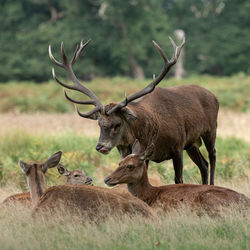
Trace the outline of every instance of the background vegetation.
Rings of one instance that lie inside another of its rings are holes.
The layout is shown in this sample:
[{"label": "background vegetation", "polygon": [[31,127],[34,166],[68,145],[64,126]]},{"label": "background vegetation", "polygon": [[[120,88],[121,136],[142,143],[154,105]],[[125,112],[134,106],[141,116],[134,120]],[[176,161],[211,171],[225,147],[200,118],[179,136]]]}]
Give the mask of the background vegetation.
[{"label": "background vegetation", "polygon": [[169,55],[172,51],[168,36],[174,36],[175,29],[183,29],[186,34],[185,68],[188,75],[192,73],[204,73],[216,75],[230,75],[240,72],[249,74],[250,66],[249,22],[250,4],[248,0],[152,0],[87,0],[83,1],[73,0],[1,0],[0,5],[0,78],[2,82],[13,80],[32,80],[40,82],[51,79],[48,54],[48,45],[52,44],[57,57],[59,53],[59,45],[61,41],[65,42],[66,50],[71,54],[75,46],[81,39],[92,39],[91,44],[87,49],[86,56],[75,65],[75,69],[79,77],[83,79],[91,79],[95,76],[113,76],[120,75],[136,77],[138,70],[142,70],[146,77],[151,77],[153,73],[157,73],[161,67],[161,61],[151,42],[152,39],[156,40]]},{"label": "background vegetation", "polygon": [[[38,85],[28,81],[19,82],[13,81],[7,84],[0,84],[0,112],[34,112],[41,111],[53,113],[57,113],[72,112],[74,108],[72,108],[72,103],[68,102],[63,96],[63,92],[61,86],[52,80],[41,85]],[[220,107],[240,112],[244,112],[250,109],[250,77],[240,74],[230,77],[216,77],[204,75],[202,76],[191,76],[181,80],[176,80],[173,78],[164,80],[160,83],[160,87],[168,87],[186,84],[197,84],[208,89],[216,95],[220,103]],[[84,83],[89,88],[98,96],[103,104],[107,104],[113,101],[120,101],[124,98],[125,94],[129,95],[143,88],[150,83],[151,79],[141,80],[134,80],[130,78],[118,77],[112,78],[96,78],[90,82]],[[81,100],[86,99],[86,96],[68,91],[72,97],[77,97]]]},{"label": "background vegetation", "polygon": [[[60,135],[49,136],[43,133],[38,135],[31,135],[22,131],[13,131],[0,136],[0,182],[3,186],[7,184],[14,184],[23,188],[23,190],[27,190],[26,181],[18,165],[18,160],[28,161],[45,161],[51,155],[59,150],[63,151],[62,163],[70,169],[81,169],[94,179],[97,184],[104,186],[103,180],[105,176],[111,173],[118,165],[120,157],[116,149],[112,150],[110,154],[106,156],[97,153],[95,149],[95,145],[98,138],[87,137],[78,135],[72,131],[66,132]],[[231,138],[222,139],[218,138],[216,143],[217,152],[216,183],[228,181],[247,181],[249,172],[250,158],[249,150],[250,144],[239,139]],[[171,161],[167,161],[158,164],[151,162],[149,170],[151,175],[157,174],[165,184],[173,183],[174,177],[174,172]],[[201,179],[199,169],[193,163],[185,153],[184,162],[184,179],[186,183],[200,183]],[[54,185],[62,182],[55,168],[48,173],[47,178],[48,185]],[[207,153],[204,147],[202,147],[202,153],[207,157]]]},{"label": "background vegetation", "polygon": [[[151,81],[152,75],[158,73],[162,66],[162,60],[150,41],[155,39],[170,57],[172,51],[168,35],[174,36],[176,29],[182,29],[186,35],[184,62],[186,77],[180,81],[172,78],[161,82],[160,87],[168,87],[184,84],[197,84],[210,90],[218,97],[220,104],[220,115],[224,116],[235,126],[227,127],[226,133],[222,133],[223,126],[219,125],[219,131],[216,142],[217,160],[215,183],[241,192],[250,197],[249,177],[250,173],[250,153],[249,126],[246,121],[250,121],[250,42],[249,24],[250,2],[246,0],[108,0],[0,0],[0,186],[0,202],[11,194],[27,190],[25,179],[18,165],[18,160],[29,161],[43,161],[58,150],[63,150],[62,163],[70,169],[83,169],[89,176],[93,177],[95,185],[105,186],[102,179],[118,166],[119,156],[115,149],[106,157],[94,151],[97,138],[96,127],[86,119],[82,119],[75,127],[72,104],[64,99],[61,87],[51,79],[51,63],[48,57],[48,45],[51,44],[56,58],[60,58],[60,42],[64,41],[67,53],[72,55],[75,45],[82,39],[92,39],[84,55],[74,66],[76,73],[97,95],[104,104],[123,99],[125,94],[129,95],[142,88]],[[99,224],[85,223],[72,215],[57,219],[47,218],[34,221],[29,210],[18,206],[6,208],[0,207],[0,249],[193,249],[250,249],[250,225],[249,216],[237,213],[233,210],[219,218],[199,217],[185,210],[164,215],[159,221],[146,221],[141,218],[111,218]],[[150,177],[160,178],[165,184],[173,183],[174,173],[171,160],[160,164],[150,163],[149,172]],[[189,183],[200,183],[200,174],[198,169],[184,153],[184,182]],[[47,186],[64,183],[64,179],[59,176],[56,169],[50,169],[47,173]],[[66,81],[65,73],[56,69],[58,76]],[[81,95],[69,92],[72,97],[83,99]],[[139,77],[138,71],[145,80],[133,80]],[[202,146],[202,152],[207,159],[206,149]],[[56,123],[52,121],[63,119]]]}]

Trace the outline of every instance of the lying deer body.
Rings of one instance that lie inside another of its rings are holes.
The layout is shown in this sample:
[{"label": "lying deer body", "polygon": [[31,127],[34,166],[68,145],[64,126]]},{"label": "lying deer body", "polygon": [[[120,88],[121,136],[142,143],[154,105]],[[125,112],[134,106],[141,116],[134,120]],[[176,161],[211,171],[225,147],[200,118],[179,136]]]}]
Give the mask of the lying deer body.
[{"label": "lying deer body", "polygon": [[[164,65],[162,70],[158,76],[146,87],[140,91],[126,98],[121,103],[113,103],[103,106],[95,94],[85,86],[81,84],[75,75],[72,67],[82,51],[89,43],[81,43],[79,48],[78,45],[70,62],[67,58],[62,43],[61,48],[63,63],[56,60],[53,56],[49,46],[49,54],[52,61],[58,66],[63,68],[68,72],[69,78],[73,81],[74,85],[68,85],[60,81],[55,74],[54,69],[52,71],[54,79],[63,87],[81,92],[88,96],[90,100],[82,101],[71,99],[65,91],[66,98],[72,102],[79,104],[88,104],[96,106],[92,110],[87,113],[82,113],[77,109],[78,114],[83,117],[97,120],[100,127],[100,136],[96,149],[103,154],[108,154],[116,146],[122,158],[132,153],[132,146],[136,138],[140,139],[142,148],[146,149],[153,136],[157,134],[155,142],[155,150],[149,159],[156,162],[172,159],[175,173],[175,183],[183,183],[182,173],[183,169],[183,150],[186,150],[191,159],[200,169],[203,184],[208,184],[208,164],[202,155],[199,148],[203,139],[209,155],[210,167],[210,184],[214,184],[214,176],[216,157],[215,145],[217,122],[217,116],[219,107],[217,98],[209,91],[197,85],[188,85],[169,88],[164,88],[156,87],[176,62],[185,42],[185,38],[178,48],[170,37],[170,40],[174,48],[174,53],[170,61],[156,42],[152,42],[162,56],[164,61]],[[138,99],[140,99],[136,102],[132,102]]]},{"label": "lying deer body", "polygon": [[93,186],[84,186],[62,185],[58,186],[53,186],[46,190],[33,210],[33,215],[36,215],[41,212],[48,212],[53,214],[59,211],[60,215],[66,213],[74,214],[78,216],[79,215],[84,218],[89,218],[93,220],[105,219],[107,216],[128,214],[127,215],[133,216],[136,214],[146,217],[155,217],[150,207],[145,203],[139,199],[130,195],[126,195],[118,192],[111,189]]},{"label": "lying deer body", "polygon": [[231,205],[242,205],[242,207],[248,207],[250,204],[250,199],[243,195],[232,190],[225,188],[216,186],[188,184],[168,185],[157,187],[151,186],[148,180],[146,160],[153,151],[153,146],[148,147],[146,151],[142,153],[139,142],[137,139],[134,145],[132,154],[123,159],[119,164],[119,167],[110,175],[104,180],[107,185],[112,186],[117,184],[126,183],[129,191],[135,196],[146,202],[150,206],[156,208],[162,208],[165,212],[179,207],[185,205],[194,210],[199,212],[204,210],[209,214],[217,214],[220,208],[225,208]]},{"label": "lying deer body", "polygon": [[[45,163],[39,164],[38,163],[28,164],[21,161],[19,163],[22,170],[26,176],[27,181],[28,185],[35,188],[32,188],[33,198],[33,205],[38,201],[45,190],[45,174],[48,168],[57,166],[58,172],[62,175],[67,177],[66,184],[79,185],[89,185],[92,183],[92,179],[86,175],[84,171],[78,170],[68,171],[62,164],[58,164],[60,160],[61,156],[61,150],[49,158]],[[2,205],[16,204],[17,203],[22,205],[26,207],[30,207],[32,205],[31,192],[25,193],[20,193],[12,195],[6,198],[2,203]]]}]

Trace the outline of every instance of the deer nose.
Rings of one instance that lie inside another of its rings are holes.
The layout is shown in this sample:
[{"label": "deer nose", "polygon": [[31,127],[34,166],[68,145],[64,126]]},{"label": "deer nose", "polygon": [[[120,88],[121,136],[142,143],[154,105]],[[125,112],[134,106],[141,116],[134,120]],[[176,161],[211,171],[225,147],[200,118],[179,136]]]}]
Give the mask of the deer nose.
[{"label": "deer nose", "polygon": [[88,177],[88,181],[91,182],[94,180],[90,177]]},{"label": "deer nose", "polygon": [[107,184],[107,183],[111,178],[110,177],[106,177],[104,180],[105,184]]},{"label": "deer nose", "polygon": [[99,144],[98,145],[97,143],[96,150],[99,151],[103,146]]}]

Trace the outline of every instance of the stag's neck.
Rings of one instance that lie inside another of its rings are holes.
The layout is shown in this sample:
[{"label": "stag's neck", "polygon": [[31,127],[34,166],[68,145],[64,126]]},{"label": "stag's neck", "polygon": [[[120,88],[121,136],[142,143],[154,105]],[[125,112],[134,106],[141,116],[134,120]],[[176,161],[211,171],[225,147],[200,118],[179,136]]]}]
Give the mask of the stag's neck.
[{"label": "stag's neck", "polygon": [[123,135],[119,145],[117,147],[119,151],[122,158],[123,158],[132,153],[132,146],[135,140],[137,139],[139,140],[141,144],[142,150],[145,150],[148,145],[148,143],[155,135],[159,129],[156,120],[152,115],[152,114],[145,109],[137,105],[134,105],[130,107],[136,115],[137,119],[133,121],[127,122],[125,123],[125,127]]},{"label": "stag's neck", "polygon": [[140,181],[136,183],[131,183],[127,184],[128,191],[133,195],[147,203],[148,205],[152,205],[155,201],[155,197],[157,197],[158,188],[153,186],[149,183],[146,166],[145,164],[143,175]]}]

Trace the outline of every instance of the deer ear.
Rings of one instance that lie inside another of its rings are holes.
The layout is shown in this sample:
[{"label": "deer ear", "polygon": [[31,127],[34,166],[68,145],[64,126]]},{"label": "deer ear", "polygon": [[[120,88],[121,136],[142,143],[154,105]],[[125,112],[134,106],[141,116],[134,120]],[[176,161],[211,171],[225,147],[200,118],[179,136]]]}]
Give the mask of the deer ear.
[{"label": "deer ear", "polygon": [[140,143],[138,139],[136,139],[132,147],[132,154],[140,154],[141,152],[141,147]]},{"label": "deer ear", "polygon": [[147,147],[145,151],[143,151],[145,152],[141,154],[141,159],[144,160],[148,160],[153,153],[155,147],[153,143],[151,143],[151,145]]},{"label": "deer ear", "polygon": [[120,112],[122,113],[127,121],[133,121],[137,119],[137,117],[132,110],[127,107],[123,107],[125,108],[122,108]]},{"label": "deer ear", "polygon": [[21,167],[22,172],[26,175],[29,171],[31,166],[28,164],[20,160],[19,162],[19,166]]},{"label": "deer ear", "polygon": [[59,173],[64,176],[68,176],[70,173],[63,165],[59,164],[58,164],[57,168]]},{"label": "deer ear", "polygon": [[42,169],[44,173],[46,172],[48,168],[50,168],[54,167],[58,165],[60,161],[62,153],[63,152],[59,151],[57,152],[50,157],[43,165]]}]

